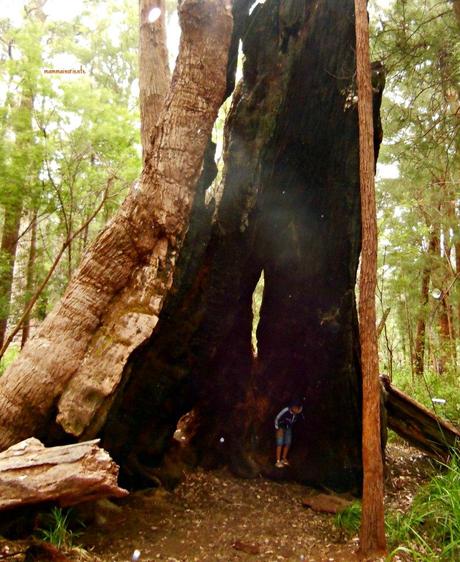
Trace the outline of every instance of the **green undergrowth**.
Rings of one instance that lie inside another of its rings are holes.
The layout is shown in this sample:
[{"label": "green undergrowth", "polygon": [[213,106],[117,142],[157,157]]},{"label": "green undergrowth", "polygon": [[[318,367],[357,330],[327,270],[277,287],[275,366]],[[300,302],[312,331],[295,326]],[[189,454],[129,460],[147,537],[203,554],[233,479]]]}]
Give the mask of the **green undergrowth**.
[{"label": "green undergrowth", "polygon": [[[50,543],[60,549],[69,550],[74,547],[78,546],[75,541],[81,533],[71,529],[72,511],[71,509],[64,510],[63,508],[53,507],[51,512],[43,516],[42,527],[37,531],[40,539]],[[83,524],[79,523],[80,527]]]},{"label": "green undergrowth", "polygon": [[6,369],[15,359],[18,356],[20,349],[18,345],[12,344],[8,348],[3,356],[0,360],[0,377]]},{"label": "green undergrowth", "polygon": [[[454,562],[460,560],[460,453],[454,452],[450,463],[444,467],[444,471],[432,478],[430,482],[421,488],[407,513],[392,512],[386,513],[386,531],[390,553],[388,560],[392,560],[396,554],[406,554],[415,562],[431,562],[435,561]],[[359,530],[361,514],[361,504],[356,502],[335,517],[335,525],[348,534],[356,534]]]},{"label": "green undergrowth", "polygon": [[[458,375],[454,372],[449,372],[442,375],[432,372],[425,373],[423,377],[415,377],[413,380],[410,373],[404,370],[401,370],[394,373],[392,383],[398,388],[433,411],[438,415],[449,420],[456,425],[460,425],[460,394],[458,391]],[[436,402],[436,399],[446,400],[444,404]]]}]

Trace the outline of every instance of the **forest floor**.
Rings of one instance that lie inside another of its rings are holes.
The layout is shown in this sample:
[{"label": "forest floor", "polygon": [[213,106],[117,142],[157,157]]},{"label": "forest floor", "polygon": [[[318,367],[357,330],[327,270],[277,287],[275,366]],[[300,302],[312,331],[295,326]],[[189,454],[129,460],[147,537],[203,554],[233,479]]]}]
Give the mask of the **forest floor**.
[{"label": "forest floor", "polygon": [[[199,469],[188,473],[182,483],[171,493],[161,489],[152,489],[134,493],[119,503],[121,509],[109,516],[103,526],[97,527],[92,524],[78,540],[89,553],[88,560],[103,562],[129,562],[135,550],[140,551],[139,562],[158,561],[180,562],[257,561],[353,562],[358,542],[357,536],[348,536],[334,526],[334,516],[316,512],[302,506],[302,499],[313,491],[299,484],[275,482],[263,479],[244,480],[233,477],[227,470],[205,471]],[[416,450],[405,445],[393,443],[387,448],[387,466],[386,499],[387,508],[404,512],[409,506],[420,485],[428,479],[432,471],[429,459]]]}]

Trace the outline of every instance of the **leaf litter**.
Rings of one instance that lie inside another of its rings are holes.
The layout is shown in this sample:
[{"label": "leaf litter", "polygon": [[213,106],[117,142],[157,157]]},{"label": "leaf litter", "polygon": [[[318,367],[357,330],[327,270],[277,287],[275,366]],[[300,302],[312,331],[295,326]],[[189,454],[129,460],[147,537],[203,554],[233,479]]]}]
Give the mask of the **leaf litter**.
[{"label": "leaf litter", "polygon": [[[89,525],[80,538],[94,562],[128,562],[133,559],[142,562],[231,562],[235,561],[298,562],[354,562],[358,543],[357,536],[349,537],[334,526],[334,516],[302,507],[302,499],[315,491],[297,483],[283,483],[262,479],[245,480],[234,477],[227,469],[208,471],[197,469],[185,474],[182,482],[172,493],[160,488],[137,491],[117,503],[123,508],[102,526]],[[427,457],[406,445],[390,444],[387,451],[386,505],[392,509],[406,511],[421,483],[428,478],[431,466]]]}]

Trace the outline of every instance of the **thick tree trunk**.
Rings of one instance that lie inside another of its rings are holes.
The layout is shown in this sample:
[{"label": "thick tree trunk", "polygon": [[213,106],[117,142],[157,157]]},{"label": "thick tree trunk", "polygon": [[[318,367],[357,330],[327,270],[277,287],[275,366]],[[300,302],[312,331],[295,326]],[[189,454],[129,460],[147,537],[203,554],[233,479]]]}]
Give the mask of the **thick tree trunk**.
[{"label": "thick tree trunk", "polygon": [[[205,191],[216,172],[212,144],[208,144],[206,160],[184,245],[175,227],[188,213],[191,196],[176,217],[171,205],[179,186],[191,187],[199,169],[197,147],[203,150],[210,133],[210,108],[203,128],[193,106],[207,102],[215,108],[218,103],[210,86],[220,85],[219,63],[225,46],[216,29],[223,21],[211,14],[206,37],[213,36],[213,53],[206,53],[188,85],[186,109],[177,114],[184,118],[186,146],[173,145],[177,161],[166,154],[174,94],[168,99],[140,185],[134,189],[122,210],[92,247],[63,300],[36,338],[30,340],[20,361],[0,384],[0,442],[15,441],[31,432],[46,435],[49,442],[68,438],[54,421],[58,409],[58,421],[66,431],[82,439],[101,432],[105,446],[121,465],[129,484],[145,483],[169,446],[179,418],[193,408],[194,448],[202,464],[228,462],[237,473],[249,476],[260,473],[352,490],[361,489],[361,403],[358,330],[354,291],[360,246],[360,223],[357,113],[354,101],[354,45],[353,0],[286,1],[268,0],[246,16],[252,0],[234,1],[235,28],[227,70],[227,94],[231,91],[239,38],[244,34],[245,77],[236,90],[226,128],[223,196],[218,209],[205,205]],[[291,468],[281,472],[273,467],[273,417],[291,397],[304,397],[306,422],[296,426]],[[258,333],[259,354],[256,362],[251,351],[252,294],[264,270],[265,288]],[[179,63],[171,91],[179,95],[177,80],[189,76]],[[159,276],[151,281],[143,277],[147,267],[158,265]],[[171,228],[160,215],[164,204],[169,204]],[[188,0],[182,9],[198,8],[204,1]],[[181,155],[188,154],[193,171],[185,169]],[[203,47],[201,32],[194,45]],[[381,91],[374,105],[375,120]],[[206,74],[206,90],[199,81]],[[44,386],[36,390],[39,376]]]},{"label": "thick tree trunk", "polygon": [[[170,75],[166,42],[165,5],[164,0],[139,0],[139,96],[141,119],[141,141],[144,155],[147,154],[163,103],[169,87]],[[149,17],[154,8],[160,10],[159,17],[154,21],[150,21]]]},{"label": "thick tree trunk", "polygon": [[[157,321],[157,317],[150,304],[156,297],[158,281],[156,258],[152,257],[149,263],[145,263],[130,279],[123,291],[113,299],[91,340],[98,345],[90,344],[85,356],[84,362],[72,382],[62,395],[59,405],[59,420],[68,430],[77,435],[94,436],[102,425],[111,402],[107,397],[113,393],[119,383],[124,365],[130,352],[150,335]],[[145,160],[156,133],[156,127],[170,83],[170,76],[166,43],[165,10],[164,0],[139,0],[139,96],[141,119],[141,141]],[[98,401],[86,400],[82,408],[79,394],[82,388],[94,395],[95,385],[99,394]],[[160,10],[160,15],[154,22],[149,21],[153,8]],[[110,354],[101,356],[100,347],[110,348]],[[78,422],[71,422],[74,417]]]},{"label": "thick tree trunk", "polygon": [[[143,267],[155,264],[156,278],[152,283],[155,290],[146,295],[145,320],[152,330],[171,284],[175,263],[187,227],[190,209],[208,138],[225,90],[225,70],[231,30],[231,13],[224,0],[184,0],[180,10],[182,33],[180,52],[171,88],[158,123],[158,131],[148,155],[139,184],[134,186],[119,212],[90,248],[61,301],[44,322],[36,336],[29,341],[18,359],[0,379],[0,447],[5,447],[31,434],[54,439],[50,432],[60,397],[81,367],[89,347],[112,359],[112,363],[123,362],[129,351],[124,353],[115,347],[116,358],[111,357],[113,347],[106,344],[113,339],[122,340],[126,331],[132,332],[129,312],[122,308],[116,313],[116,305],[128,284],[135,276],[142,282]],[[103,369],[98,369],[85,387],[75,388],[77,396],[67,393],[68,409],[62,408],[58,420],[66,431],[77,434],[82,432],[85,422],[79,416],[79,406],[91,418],[110,390],[119,381],[120,373],[114,372],[114,380],[105,381]],[[106,323],[108,338],[93,338],[101,322]],[[107,315],[124,321],[107,325]],[[146,329],[139,320],[139,331]]]},{"label": "thick tree trunk", "polygon": [[[105,445],[118,460],[131,458],[125,474],[132,482],[148,473],[141,465],[158,466],[180,416],[193,408],[194,447],[204,465],[227,461],[239,475],[265,474],[349,489],[362,487],[359,346],[354,291],[360,244],[360,222],[357,113],[353,102],[354,50],[353,2],[325,0],[316,3],[268,1],[255,7],[247,23],[243,46],[245,57],[243,82],[237,86],[225,131],[225,161],[223,195],[213,227],[209,224],[213,209],[204,206],[204,196],[197,199],[192,222],[178,265],[173,287],[152,338],[130,356],[123,379],[127,383],[113,407],[103,432]],[[273,417],[293,397],[305,397],[305,423],[297,424],[290,468],[281,474],[274,466]],[[252,322],[252,295],[263,269],[265,288],[258,329],[258,356],[255,362],[251,346]]]}]

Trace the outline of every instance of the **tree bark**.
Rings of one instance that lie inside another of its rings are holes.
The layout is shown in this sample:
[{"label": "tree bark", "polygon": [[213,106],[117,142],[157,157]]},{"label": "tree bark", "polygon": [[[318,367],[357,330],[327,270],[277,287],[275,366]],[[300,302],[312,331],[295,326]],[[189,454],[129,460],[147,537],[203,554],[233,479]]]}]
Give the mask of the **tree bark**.
[{"label": "tree bark", "polygon": [[[32,295],[35,281],[35,268],[37,249],[36,245],[37,231],[37,211],[35,210],[32,216],[31,236],[30,241],[29,253],[27,265],[26,276],[25,301],[27,304]],[[28,312],[25,317],[23,324],[21,342],[21,348],[23,348],[30,335],[30,322],[31,312]],[[0,349],[2,346],[0,343]]]},{"label": "tree bark", "polygon": [[[119,461],[130,458],[132,462],[124,474],[131,484],[140,484],[151,466],[157,468],[176,428],[179,417],[193,409],[189,429],[197,458],[205,467],[227,462],[235,473],[246,476],[264,474],[343,489],[360,490],[362,475],[360,446],[361,436],[359,345],[354,293],[360,243],[357,107],[349,103],[355,73],[353,2],[292,2],[270,1],[255,7],[246,24],[243,45],[245,60],[242,82],[237,86],[225,129],[223,194],[211,226],[213,211],[200,196],[176,270],[174,284],[153,335],[129,357],[123,378],[125,382],[103,428],[103,443]],[[281,475],[273,465],[273,417],[294,396],[305,397],[305,422],[297,425],[290,468]],[[259,353],[256,361],[252,353],[252,295],[263,269],[266,280],[258,331]]]},{"label": "tree bark", "polygon": [[375,295],[377,276],[377,228],[375,198],[374,171],[373,120],[371,72],[369,53],[369,38],[368,19],[365,0],[355,0],[356,50],[359,126],[361,212],[362,222],[362,240],[361,267],[359,285],[359,315],[363,388],[363,421],[362,442],[364,479],[363,484],[362,516],[360,534],[360,554],[364,559],[386,554],[383,497],[383,469],[380,418],[380,387],[378,375],[378,345],[376,331]]},{"label": "tree bark", "polygon": [[[139,96],[141,120],[141,140],[144,157],[148,151],[170,82],[170,74],[166,41],[165,6],[164,0],[139,0]],[[160,9],[160,15],[156,21],[150,23],[149,15],[154,8]]]},{"label": "tree bark", "polygon": [[18,201],[14,201],[5,208],[5,215],[0,253],[2,257],[2,266],[0,288],[1,301],[0,332],[0,348],[2,348],[6,333],[9,314],[12,291],[14,269],[19,232],[22,213],[22,196]]},{"label": "tree bark", "polygon": [[[5,266],[1,272],[0,283],[0,297],[4,300],[0,305],[0,327],[0,350],[3,346],[5,338],[11,301],[14,270],[21,218],[23,210],[24,194],[27,189],[27,174],[30,173],[29,166],[29,160],[27,148],[31,141],[32,133],[32,121],[33,99],[34,93],[29,88],[25,88],[21,93],[19,112],[14,129],[18,153],[23,157],[23,161],[14,163],[17,169],[21,171],[13,180],[14,192],[9,203],[5,209],[5,215],[0,256],[5,257]],[[47,0],[29,0],[24,7],[29,18],[42,23],[46,20],[46,15],[42,9]]]},{"label": "tree bark", "polygon": [[376,332],[377,338],[378,339],[383,331],[385,327],[386,321],[388,317],[391,310],[391,308],[389,307],[385,309],[381,319],[380,320],[377,326]]},{"label": "tree bark", "polygon": [[453,0],[453,7],[454,11],[457,21],[459,28],[460,26],[460,0]]},{"label": "tree bark", "polygon": [[427,312],[426,308],[429,300],[429,286],[430,282],[432,265],[431,261],[435,251],[436,245],[436,237],[433,232],[430,236],[428,249],[426,257],[427,261],[422,271],[421,293],[420,300],[420,307],[417,325],[415,343],[415,374],[418,376],[423,376],[424,368],[425,342],[426,326],[426,316]]},{"label": "tree bark", "polygon": [[[60,396],[82,365],[88,348],[96,349],[100,355],[111,356],[106,339],[99,341],[92,339],[98,327],[133,277],[142,278],[143,267],[151,263],[155,265],[154,291],[148,295],[144,304],[148,323],[153,328],[167,292],[170,287],[176,259],[186,231],[190,209],[208,138],[225,90],[226,61],[232,25],[230,11],[224,0],[184,0],[180,10],[182,33],[180,52],[171,87],[158,123],[158,132],[147,156],[139,184],[135,185],[119,211],[88,251],[61,301],[43,323],[36,336],[27,343],[19,358],[0,379],[0,447],[5,447],[25,437],[46,435],[49,440],[59,437],[50,433]],[[98,404],[105,389],[100,390],[96,379],[73,398],[73,403]],[[67,432],[81,433],[81,423],[61,412],[58,421]],[[129,329],[129,314],[124,317],[124,325],[107,326],[115,338],[122,339],[124,330]],[[117,317],[123,316],[126,311],[120,310]]]},{"label": "tree bark", "polygon": [[108,496],[124,497],[128,492],[117,485],[118,468],[107,453],[96,445],[98,440],[58,447],[46,448],[38,439],[30,438],[15,445],[0,454],[0,510],[40,503],[54,502],[64,507]]},{"label": "tree bark", "polygon": [[438,460],[445,462],[451,457],[453,449],[460,444],[460,431],[450,423],[439,416],[392,385],[388,377],[384,376],[381,379],[384,396],[384,402],[387,415],[388,427],[414,446]]}]

